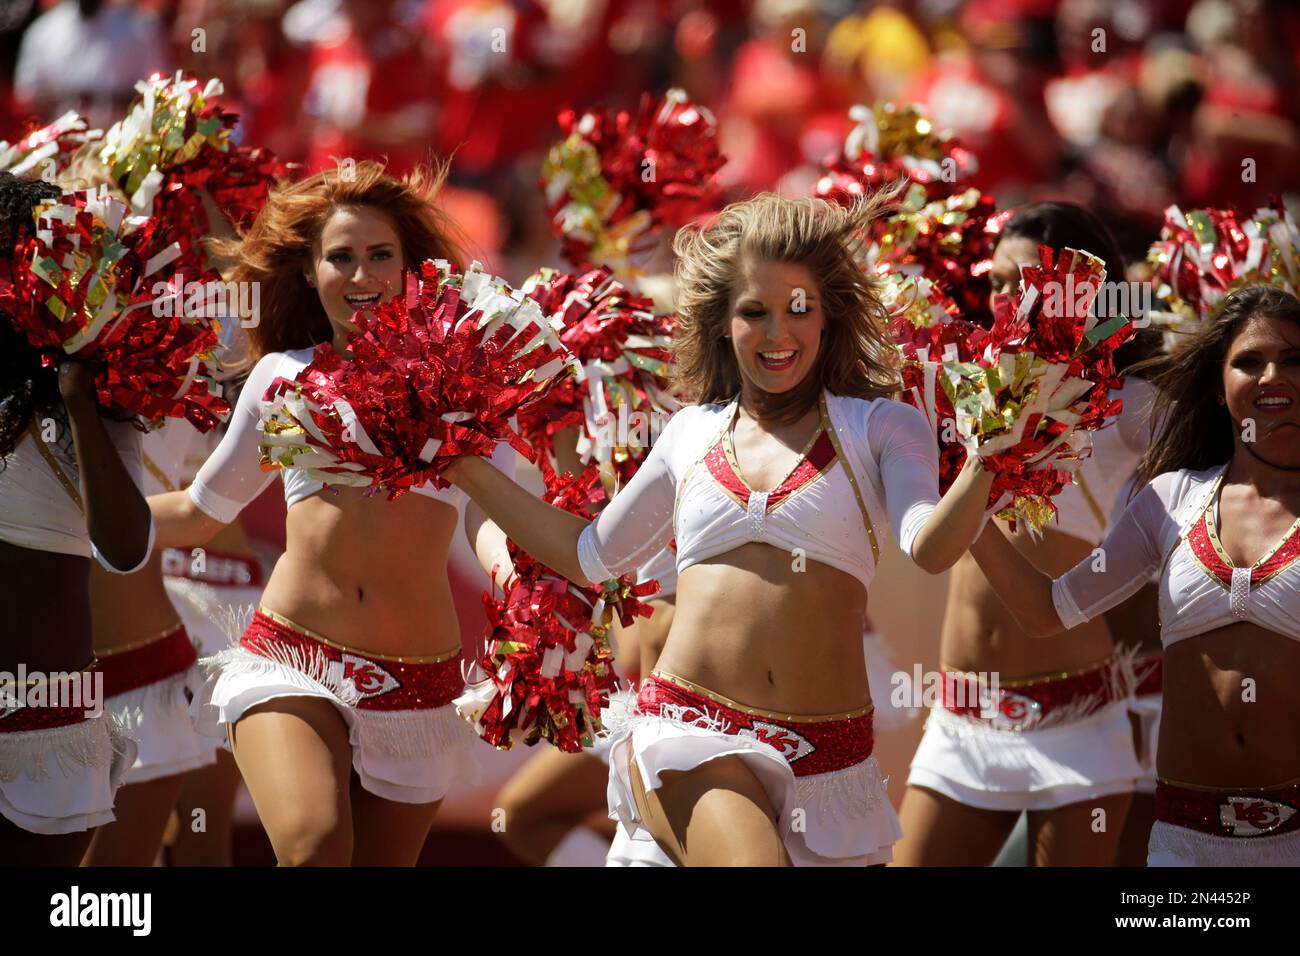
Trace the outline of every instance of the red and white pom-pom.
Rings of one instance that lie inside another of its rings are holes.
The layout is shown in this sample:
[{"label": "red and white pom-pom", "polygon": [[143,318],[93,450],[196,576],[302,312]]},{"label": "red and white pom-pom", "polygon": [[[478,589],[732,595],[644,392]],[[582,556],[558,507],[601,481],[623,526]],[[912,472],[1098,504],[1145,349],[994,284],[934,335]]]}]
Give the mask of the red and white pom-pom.
[{"label": "red and white pom-pom", "polygon": [[232,138],[238,117],[214,102],[225,90],[216,77],[203,83],[178,71],[173,77],[156,74],[135,84],[138,94],[124,118],[107,130],[95,153],[109,169],[115,183],[128,194],[134,213],[158,216],[165,224],[168,239],[179,243],[187,267],[192,271],[202,270],[206,260],[202,240],[214,231],[199,193],[205,191],[233,226],[247,226],[261,208],[274,181],[287,175],[288,167],[266,150],[236,145]]},{"label": "red and white pom-pom", "polygon": [[926,276],[955,301],[967,320],[984,325],[991,319],[987,307],[992,250],[1004,217],[996,216],[993,198],[966,184],[978,167],[974,157],[953,135],[940,131],[918,106],[881,102],[872,107],[857,105],[849,111],[856,124],[839,152],[824,163],[824,174],[813,187],[814,196],[845,206],[899,181],[908,183],[898,207],[873,222],[860,260],[864,270],[873,273],[889,271]]},{"label": "red and white pom-pom", "polygon": [[531,460],[534,455],[509,422],[528,408],[572,361],[552,325],[535,301],[473,264],[468,272],[459,275],[445,260],[423,262],[419,278],[409,276],[404,294],[372,310],[355,313],[357,332],[349,341],[350,358],[341,358],[327,342],[318,346],[311,362],[293,380],[275,379],[262,399],[263,462],[273,466],[302,468],[325,483],[383,489],[392,499],[425,482],[448,486],[441,473],[453,458],[463,455],[491,456],[498,442],[506,441]]},{"label": "red and white pom-pom", "polygon": [[74,355],[95,365],[98,403],[132,413],[150,422],[166,417],[186,418],[202,432],[212,429],[229,415],[229,406],[219,395],[208,366],[218,342],[218,328],[204,298],[220,281],[216,273],[201,274],[187,293],[176,269],[181,253],[175,243],[165,244],[156,218],[127,218],[127,209],[101,189],[69,194],[35,209],[36,229],[17,243],[12,274],[0,283],[0,311],[6,312],[31,345],[42,351],[51,366],[63,355]]},{"label": "red and white pom-pom", "polygon": [[606,265],[619,274],[636,274],[635,262],[652,248],[663,228],[674,229],[717,206],[721,197],[716,174],[725,162],[716,143],[716,121],[708,110],[691,102],[683,91],[673,89],[657,102],[645,95],[636,116],[624,111],[593,110],[579,115],[568,109],[557,117],[566,137],[552,147],[543,165],[541,181],[554,232],[562,240],[564,256],[580,270]]},{"label": "red and white pom-pom", "polygon": [[943,199],[965,189],[966,183],[979,167],[974,156],[952,133],[939,130],[918,105],[899,106],[890,102],[879,102],[872,106],[858,104],[850,109],[849,116],[855,123],[840,150],[823,163],[824,172],[813,188],[815,196],[845,205],[901,178],[921,187],[927,200]]},{"label": "red and white pom-pom", "polygon": [[1113,420],[1123,406],[1107,392],[1120,383],[1114,368],[1114,352],[1135,330],[1124,316],[1100,321],[1092,306],[1106,274],[1101,259],[1067,248],[1056,258],[1045,245],[1040,248],[1040,264],[1022,267],[1020,289],[1014,296],[998,295],[991,330],[961,320],[942,299],[926,310],[910,302],[911,312],[933,317],[929,324],[902,319],[894,323],[900,346],[905,399],[925,413],[940,441],[940,489],[949,488],[970,453],[979,455],[986,469],[996,473],[988,505],[1010,500],[1011,505],[998,513],[1013,523],[1023,519],[1033,532],[1041,529],[1056,511],[1052,501],[1091,451],[1090,432]]},{"label": "red and white pom-pom", "polygon": [[89,128],[87,121],[76,112],[71,110],[46,126],[31,131],[12,144],[0,140],[0,170],[25,178],[40,178],[50,182],[67,168],[72,155],[85,144],[99,139],[104,134],[101,130]]},{"label": "red and white pom-pom", "polygon": [[1154,284],[1158,308],[1152,311],[1152,321],[1164,331],[1166,347],[1171,349],[1215,314],[1228,294],[1248,284],[1268,284],[1300,295],[1300,229],[1293,214],[1277,198],[1269,206],[1259,209],[1248,219],[1232,209],[1196,209],[1185,213],[1176,206],[1167,208],[1160,239],[1150,247],[1147,260],[1155,269]]},{"label": "red and white pom-pom", "polygon": [[[600,589],[580,587],[534,559],[510,542],[513,575],[501,598],[493,591],[482,596],[489,623],[485,653],[477,666],[481,679],[471,681],[455,706],[486,742],[505,750],[520,740],[531,746],[544,739],[565,752],[577,752],[592,745],[594,736],[602,730],[601,713],[617,683],[608,631],[616,614],[624,627],[652,611],[641,601],[659,590],[657,582],[632,583],[629,576],[605,583]],[[569,473],[559,478],[543,463],[547,502],[557,507],[591,519],[593,501],[603,497],[596,468],[589,468],[575,480]]]},{"label": "red and white pom-pom", "polygon": [[554,458],[553,437],[559,429],[578,428],[577,455],[598,465],[608,489],[628,482],[648,450],[657,426],[681,406],[668,389],[671,372],[670,354],[674,317],[655,314],[652,300],[629,290],[604,268],[577,275],[544,268],[524,282],[523,288],[561,328],[560,339],[576,358],[572,378],[553,389],[520,418],[520,429],[530,444]]}]

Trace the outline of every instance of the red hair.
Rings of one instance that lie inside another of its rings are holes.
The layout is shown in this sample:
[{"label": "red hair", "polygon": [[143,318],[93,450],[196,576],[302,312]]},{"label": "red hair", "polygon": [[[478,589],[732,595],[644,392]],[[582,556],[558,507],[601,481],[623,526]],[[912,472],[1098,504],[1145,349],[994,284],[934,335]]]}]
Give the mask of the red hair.
[{"label": "red hair", "polygon": [[434,201],[446,178],[446,167],[418,167],[400,180],[387,175],[383,164],[365,160],[351,167],[320,172],[300,182],[277,186],[250,228],[236,239],[213,243],[216,251],[235,260],[231,277],[234,282],[257,282],[260,290],[259,323],[248,330],[256,358],[269,353],[309,347],[333,338],[333,331],[316,289],[306,284],[305,273],[310,267],[313,247],[333,212],[342,207],[371,207],[384,213],[392,222],[401,242],[404,264],[409,270],[427,259],[457,260],[457,246],[449,236],[456,230]]}]

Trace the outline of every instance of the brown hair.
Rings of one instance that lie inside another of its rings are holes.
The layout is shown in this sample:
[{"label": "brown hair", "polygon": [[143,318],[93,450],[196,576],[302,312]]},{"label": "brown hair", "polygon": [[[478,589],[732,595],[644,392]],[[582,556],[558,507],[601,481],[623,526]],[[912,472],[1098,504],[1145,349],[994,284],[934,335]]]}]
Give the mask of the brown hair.
[{"label": "brown hair", "polygon": [[1156,427],[1156,437],[1139,464],[1134,488],[1138,490],[1160,474],[1181,469],[1201,470],[1227,462],[1234,455],[1234,425],[1226,405],[1220,403],[1223,368],[1231,345],[1249,319],[1258,316],[1281,319],[1300,324],[1300,299],[1276,287],[1255,284],[1229,294],[1219,311],[1186,341],[1168,355],[1142,363],[1155,370],[1149,379],[1158,391],[1153,417]]},{"label": "brown hair", "polygon": [[[1082,250],[1101,258],[1105,265],[1107,283],[1122,283],[1126,281],[1125,261],[1118,243],[1109,229],[1099,217],[1082,206],[1067,202],[1036,202],[1019,207],[1003,226],[998,239],[1019,237],[1050,247],[1058,254],[1065,248]],[[1116,350],[1115,362],[1118,372],[1145,377],[1144,369],[1161,353],[1162,335],[1157,329],[1139,328],[1135,335]]]},{"label": "brown hair", "polygon": [[888,333],[888,314],[870,278],[863,271],[856,258],[871,222],[896,198],[898,189],[882,190],[845,208],[819,199],[786,199],[768,192],[728,206],[709,224],[681,229],[674,239],[676,298],[679,320],[674,340],[675,385],[687,401],[702,403],[728,402],[741,391],[741,373],[729,341],[723,338],[742,256],[804,265],[816,278],[824,307],[825,327],[815,366],[803,383],[785,395],[761,396],[765,417],[784,422],[800,417],[816,401],[822,387],[837,395],[875,399],[895,392],[899,381]]},{"label": "brown hair", "polygon": [[387,175],[382,163],[361,160],[344,175],[341,168],[323,171],[300,182],[276,186],[250,228],[236,239],[214,242],[213,251],[236,261],[231,277],[234,282],[257,282],[260,286],[261,317],[258,324],[248,330],[255,355],[307,347],[332,339],[333,332],[316,290],[303,278],[314,245],[335,209],[350,207],[372,207],[390,216],[401,242],[405,268],[412,269],[426,259],[456,259],[455,228],[433,202],[446,177],[446,166],[418,167],[400,180]]}]

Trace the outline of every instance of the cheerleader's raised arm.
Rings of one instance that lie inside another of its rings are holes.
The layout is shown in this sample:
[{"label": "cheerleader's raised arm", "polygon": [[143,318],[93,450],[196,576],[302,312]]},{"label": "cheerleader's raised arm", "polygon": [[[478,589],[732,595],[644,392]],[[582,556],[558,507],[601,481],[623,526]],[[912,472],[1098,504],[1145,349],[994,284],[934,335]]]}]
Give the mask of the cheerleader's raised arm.
[{"label": "cheerleader's raised arm", "polygon": [[1171,519],[1161,490],[1164,486],[1159,479],[1137,496],[1095,551],[1057,580],[1039,570],[1007,537],[990,525],[970,549],[986,578],[1026,634],[1036,638],[1047,638],[1091,620],[1137,593],[1159,566],[1162,552],[1158,544],[1162,531]]}]

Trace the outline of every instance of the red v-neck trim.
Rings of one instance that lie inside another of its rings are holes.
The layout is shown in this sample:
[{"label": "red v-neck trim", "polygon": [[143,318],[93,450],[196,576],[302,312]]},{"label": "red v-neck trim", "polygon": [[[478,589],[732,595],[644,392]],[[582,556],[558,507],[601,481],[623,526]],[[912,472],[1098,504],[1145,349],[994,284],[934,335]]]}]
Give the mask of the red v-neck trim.
[{"label": "red v-neck trim", "polygon": [[[1216,521],[1212,522],[1213,510],[1220,486],[1216,485],[1204,510],[1189,532],[1187,539],[1193,556],[1206,572],[1226,587],[1231,587],[1233,572],[1237,569],[1227,554],[1219,538]],[[1296,521],[1282,539],[1250,568],[1251,587],[1264,583],[1279,574],[1300,560],[1300,520]]]},{"label": "red v-neck trim", "polygon": [[[835,450],[829,434],[823,429],[818,430],[809,448],[779,485],[767,493],[767,511],[769,512],[800,489],[820,477],[835,460]],[[742,508],[748,509],[749,499],[754,492],[747,484],[727,454],[723,436],[720,435],[705,457],[705,465],[710,474],[728,495]]]}]

